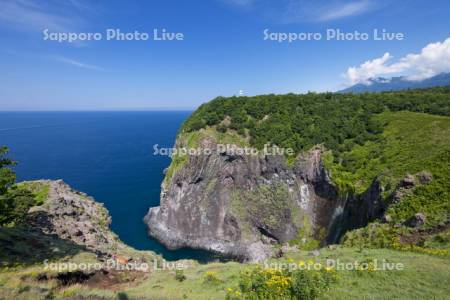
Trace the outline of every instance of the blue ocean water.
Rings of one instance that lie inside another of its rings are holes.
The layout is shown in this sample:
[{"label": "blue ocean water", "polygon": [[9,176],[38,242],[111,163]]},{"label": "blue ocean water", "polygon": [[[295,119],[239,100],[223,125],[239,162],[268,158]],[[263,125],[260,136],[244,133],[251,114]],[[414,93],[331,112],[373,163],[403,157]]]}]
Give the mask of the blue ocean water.
[{"label": "blue ocean water", "polygon": [[73,187],[92,196],[98,201],[104,203],[112,217],[112,228],[124,242],[138,249],[152,250],[162,255],[167,260],[190,258],[201,260],[210,260],[209,253],[187,249],[169,251],[156,241],[147,235],[146,227],[142,220],[149,208],[159,204],[160,186],[163,179],[163,171],[170,163],[170,157],[153,155],[153,145],[158,143],[160,147],[172,147],[179,126],[191,113],[186,111],[152,112],[0,112],[0,145],[7,145],[10,149],[9,156],[20,163],[15,168],[19,181],[41,179],[62,179]]}]

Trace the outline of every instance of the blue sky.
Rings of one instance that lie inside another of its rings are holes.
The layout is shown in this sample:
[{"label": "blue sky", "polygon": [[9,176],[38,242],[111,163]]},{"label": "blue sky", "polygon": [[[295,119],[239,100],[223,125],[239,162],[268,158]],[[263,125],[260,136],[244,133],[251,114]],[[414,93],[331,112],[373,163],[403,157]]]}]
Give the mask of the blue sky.
[{"label": "blue sky", "polygon": [[[450,1],[340,0],[325,1],[301,0],[219,0],[163,1],[15,0],[0,0],[0,110],[99,110],[122,109],[190,109],[219,95],[226,96],[238,94],[241,89],[245,95],[315,91],[334,91],[353,83],[363,83],[371,76],[408,75],[413,80],[427,77],[437,73],[450,71],[450,31]],[[375,29],[404,33],[405,39],[390,41],[338,41],[332,40],[281,42],[264,40],[263,30],[267,29],[271,32],[318,32],[323,34],[329,28],[350,32],[356,31],[371,33]],[[71,43],[43,40],[43,30],[48,28],[50,32],[100,32],[104,36],[107,28],[117,28],[124,32],[140,31],[150,33],[150,41],[88,41]],[[184,41],[152,41],[152,34],[155,29],[184,33]]]}]

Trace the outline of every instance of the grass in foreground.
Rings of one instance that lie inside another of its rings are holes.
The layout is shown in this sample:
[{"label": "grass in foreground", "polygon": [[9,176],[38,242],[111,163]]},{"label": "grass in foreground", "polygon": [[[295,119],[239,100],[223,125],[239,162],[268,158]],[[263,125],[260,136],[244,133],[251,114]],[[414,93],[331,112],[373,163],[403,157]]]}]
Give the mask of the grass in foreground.
[{"label": "grass in foreground", "polygon": [[[180,274],[172,270],[163,270],[153,271],[140,280],[106,288],[77,284],[61,288],[56,281],[40,281],[36,279],[41,272],[43,266],[37,265],[21,269],[0,271],[0,298],[7,299],[37,299],[91,297],[91,299],[224,299],[230,290],[239,291],[239,283],[242,271],[254,269],[257,265],[230,263],[213,263],[202,265],[194,264],[183,271],[184,278],[180,281]],[[360,262],[372,262],[377,259],[379,267],[383,261],[389,263],[400,263],[404,265],[404,270],[380,271],[336,270],[337,281],[330,284],[328,289],[323,292],[318,299],[446,299],[450,293],[450,262],[449,258],[443,258],[422,254],[384,249],[371,249],[359,250],[352,248],[339,247],[335,249],[323,249],[319,256],[315,257],[306,252],[291,253],[284,258],[270,260],[266,266],[272,266],[278,263],[294,263],[298,264],[314,262],[325,265],[328,258],[343,263]],[[79,261],[84,254],[78,254],[74,259]]]}]

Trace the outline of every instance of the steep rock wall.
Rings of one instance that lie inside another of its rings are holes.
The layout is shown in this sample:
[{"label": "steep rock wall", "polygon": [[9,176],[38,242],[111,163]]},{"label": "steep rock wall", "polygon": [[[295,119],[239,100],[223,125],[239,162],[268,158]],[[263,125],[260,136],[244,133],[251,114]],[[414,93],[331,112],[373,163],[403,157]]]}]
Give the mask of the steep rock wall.
[{"label": "steep rock wall", "polygon": [[[149,233],[170,249],[176,249],[186,247],[209,250],[245,261],[260,261],[274,254],[272,244],[285,242],[297,238],[314,238],[322,241],[335,242],[346,228],[367,224],[369,220],[382,212],[379,185],[372,186],[364,196],[356,197],[351,195],[340,196],[324,166],[322,149],[313,149],[297,159],[293,166],[287,166],[284,156],[278,155],[237,155],[227,152],[206,154],[187,157],[187,161],[179,168],[162,185],[160,206],[151,208],[144,220],[148,225]],[[208,139],[203,139],[200,147],[215,149],[215,141]]]}]

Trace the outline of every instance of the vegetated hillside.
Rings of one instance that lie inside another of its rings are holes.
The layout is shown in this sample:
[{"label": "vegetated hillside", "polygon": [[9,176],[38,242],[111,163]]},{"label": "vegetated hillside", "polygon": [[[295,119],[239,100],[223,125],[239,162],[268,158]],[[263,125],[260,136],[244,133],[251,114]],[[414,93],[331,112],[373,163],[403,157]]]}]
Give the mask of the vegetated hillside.
[{"label": "vegetated hillside", "polygon": [[[352,191],[358,193],[366,188],[374,177],[379,178],[384,187],[386,201],[392,201],[386,211],[392,220],[385,223],[373,223],[366,227],[347,233],[341,246],[330,246],[313,252],[289,248],[278,257],[257,265],[232,262],[200,265],[191,261],[183,261],[187,269],[181,270],[165,269],[159,257],[157,266],[144,273],[126,269],[119,271],[107,269],[90,272],[45,269],[44,258],[54,263],[102,263],[106,258],[67,239],[19,226],[30,206],[48,204],[52,188],[38,183],[14,184],[14,174],[7,169],[11,162],[0,155],[0,178],[3,184],[0,190],[1,209],[0,246],[0,270],[0,299],[224,299],[447,299],[449,292],[450,256],[449,245],[450,233],[448,228],[450,168],[450,146],[449,89],[445,88],[403,93],[387,93],[389,100],[366,95],[345,100],[328,94],[288,95],[293,98],[316,97],[301,108],[309,112],[308,127],[319,127],[333,119],[340,125],[352,121],[360,125],[367,138],[359,141],[357,136],[344,138],[347,148],[339,150],[340,143],[329,153],[325,165],[331,172],[332,178],[343,191]],[[234,109],[239,110],[241,105],[231,102],[229,110],[217,114],[227,121],[207,124],[205,117],[211,112],[207,104],[202,109],[209,113],[196,112],[181,130],[187,145],[195,145],[206,136],[215,138],[221,142],[247,145],[254,138],[246,127],[235,127],[239,123],[231,116]],[[404,227],[403,222],[417,211],[426,214],[426,225],[419,228]],[[140,253],[127,247],[126,256],[119,258],[140,261],[144,258],[148,261],[155,257],[152,253]],[[69,201],[58,201],[49,212],[65,215],[71,207],[66,205]],[[264,122],[276,122],[271,111],[266,111],[255,121],[255,127],[264,126]],[[365,264],[344,270],[326,266],[329,259],[348,265]],[[403,270],[375,270],[384,263],[404,265]],[[290,122],[278,123],[281,128],[298,122],[286,108],[284,116]],[[342,134],[341,126],[328,131],[331,142]],[[285,96],[263,96],[269,106],[271,97],[280,98],[273,109],[279,109]],[[299,153],[316,142],[309,135],[302,147],[295,149]],[[331,109],[337,106],[326,103],[342,103],[335,113],[316,113],[327,107]],[[284,266],[295,264],[299,269],[280,271],[271,265]],[[198,119],[206,130],[194,130],[189,124]],[[320,265],[320,270],[300,270],[305,266]],[[368,130],[367,124],[377,124],[377,131]],[[82,240],[85,236],[83,231],[81,237],[77,232],[72,238]],[[366,106],[379,108],[367,114]],[[80,192],[70,199],[87,197]],[[246,111],[245,123],[252,118]],[[246,102],[246,97],[232,101]],[[368,121],[355,115],[371,117]],[[395,198],[388,197],[395,188]],[[62,183],[51,183],[58,186]]]},{"label": "vegetated hillside", "polygon": [[[384,131],[376,140],[367,142],[363,145],[357,145],[350,151],[342,154],[342,163],[330,163],[326,166],[331,170],[333,181],[343,190],[348,190],[358,193],[365,191],[376,178],[381,182],[384,190],[383,199],[388,207],[386,214],[392,218],[392,222],[400,223],[405,221],[416,213],[423,213],[426,217],[425,225],[434,226],[445,223],[449,220],[450,204],[450,117],[402,111],[394,113],[386,112],[372,117],[376,120],[385,124]],[[400,186],[406,175],[411,181],[405,190]]]},{"label": "vegetated hillside", "polygon": [[[289,253],[286,257],[270,260],[269,264],[322,265],[321,271],[298,271],[302,280],[294,281],[289,280],[288,285],[281,285],[281,279],[290,277],[281,275],[273,269],[264,269],[264,265],[243,264],[234,262],[223,263],[195,264],[188,264],[186,269],[179,271],[163,269],[153,270],[149,273],[126,271],[108,273],[103,278],[98,275],[93,277],[63,284],[58,279],[58,274],[78,274],[74,272],[60,272],[45,270],[42,264],[5,269],[0,272],[0,299],[102,299],[106,300],[129,299],[246,299],[369,299],[379,300],[392,299],[447,299],[450,292],[448,277],[450,273],[450,260],[446,258],[417,253],[395,251],[387,249],[373,249],[361,250],[354,248],[337,247],[336,249],[322,249],[318,257],[312,257],[308,251]],[[365,270],[360,267],[347,270],[325,269],[326,261],[330,259],[351,265],[356,262],[372,264],[377,259],[379,268],[384,260],[391,264],[403,264],[404,270],[381,271]],[[96,263],[95,256],[90,253],[83,252],[68,256],[60,262],[85,263]],[[337,279],[328,284],[323,283],[323,274],[330,274]],[[297,298],[282,297],[278,294],[296,293]],[[252,284],[253,292],[247,291]],[[258,277],[246,275],[256,273]],[[294,283],[298,288],[293,290]]]},{"label": "vegetated hillside", "polygon": [[[218,131],[241,135],[252,146],[259,148],[268,143],[283,147],[292,147],[298,154],[318,144],[323,144],[330,154],[326,161],[326,166],[331,172],[332,180],[342,193],[362,194],[375,180],[379,180],[384,191],[383,199],[388,207],[387,213],[393,222],[404,222],[418,212],[426,215],[426,226],[439,226],[449,221],[450,207],[450,86],[425,89],[373,94],[352,94],[310,93],[302,95],[270,95],[247,97],[218,98],[202,106],[186,121],[181,130],[184,135],[205,127],[214,128]],[[400,183],[409,174],[415,186],[405,192]],[[430,183],[420,184],[420,176],[431,176]]]},{"label": "vegetated hillside", "polygon": [[337,158],[344,152],[349,151],[356,145],[362,145],[367,141],[376,140],[379,136],[383,129],[383,121],[371,117],[386,110],[395,111],[408,111],[450,116],[450,86],[419,90],[373,94],[346,94],[318,93],[256,96],[252,97],[231,97],[227,98],[219,97],[199,107],[183,125],[180,132],[192,132],[208,126],[217,126],[218,132],[224,132],[229,129],[237,131],[240,135],[249,137],[250,145],[260,149],[267,143],[274,144],[280,147],[293,148],[297,154],[318,144],[322,144],[328,149],[333,151],[333,155]]}]

